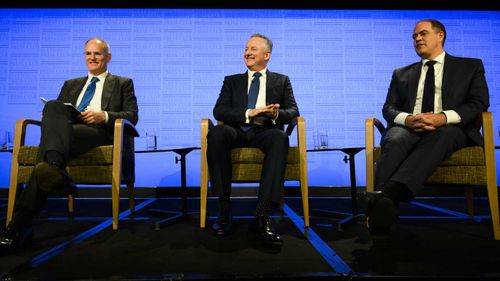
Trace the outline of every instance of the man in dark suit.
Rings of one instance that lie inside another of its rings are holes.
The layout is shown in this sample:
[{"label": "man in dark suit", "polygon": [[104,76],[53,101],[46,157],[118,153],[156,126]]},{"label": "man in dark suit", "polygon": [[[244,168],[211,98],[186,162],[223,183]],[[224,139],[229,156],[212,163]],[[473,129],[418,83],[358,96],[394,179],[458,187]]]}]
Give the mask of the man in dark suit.
[{"label": "man in dark suit", "polygon": [[423,59],[421,61],[395,70],[392,79],[383,109],[383,114],[388,123],[388,129],[382,139],[382,154],[376,164],[375,179],[375,188],[381,191],[368,195],[368,204],[367,208],[368,224],[372,233],[386,233],[396,218],[396,209],[398,202],[407,202],[414,199],[414,194],[432,174],[442,161],[446,160],[453,152],[472,143],[481,144],[481,138],[477,122],[481,112],[486,111],[489,106],[489,95],[482,62],[478,59],[454,57],[446,53],[443,48],[446,37],[445,25],[436,20],[422,20],[416,23],[413,34],[415,52]]},{"label": "man in dark suit", "polygon": [[265,36],[258,34],[253,34],[247,42],[244,54],[244,58],[248,71],[244,73],[225,77],[221,91],[213,111],[215,119],[225,122],[211,129],[207,137],[207,156],[211,185],[219,201],[219,213],[218,217],[213,225],[213,229],[217,235],[225,235],[231,230],[231,209],[230,205],[231,183],[231,149],[235,147],[256,147],[262,150],[265,155],[258,196],[255,218],[250,224],[250,228],[261,240],[275,244],[282,244],[282,239],[275,231],[268,213],[278,204],[283,186],[289,143],[288,137],[283,130],[284,124],[289,123],[299,115],[289,78],[284,75],[268,71],[267,64],[271,56],[272,48],[272,42]]},{"label": "man in dark suit", "polygon": [[[138,108],[133,83],[131,79],[110,74],[107,69],[107,65],[111,59],[111,53],[108,45],[103,39],[93,38],[84,43],[86,65],[89,71],[88,76],[65,81],[57,100],[49,101],[44,106],[41,124],[41,137],[38,156],[38,161],[28,183],[16,203],[14,217],[0,237],[0,251],[14,249],[24,245],[32,239],[33,235],[31,224],[32,219],[40,210],[46,201],[48,195],[56,194],[63,196],[76,192],[76,187],[65,169],[68,160],[98,146],[105,145],[113,143],[113,130],[115,119],[124,118],[136,124],[138,120]],[[63,103],[70,103],[77,107],[80,113],[74,113]]]}]

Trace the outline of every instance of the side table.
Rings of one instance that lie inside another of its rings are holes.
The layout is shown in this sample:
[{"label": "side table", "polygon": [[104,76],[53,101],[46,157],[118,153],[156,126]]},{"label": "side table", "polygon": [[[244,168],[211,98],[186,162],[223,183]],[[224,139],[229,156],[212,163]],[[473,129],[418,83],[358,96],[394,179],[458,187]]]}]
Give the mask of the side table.
[{"label": "side table", "polygon": [[173,152],[180,155],[175,157],[175,164],[180,163],[181,169],[181,210],[179,211],[162,210],[156,209],[150,209],[149,211],[157,215],[163,216],[167,215],[168,217],[159,221],[155,222],[155,229],[159,230],[161,225],[173,222],[179,220],[184,219],[188,217],[187,206],[187,194],[186,171],[186,155],[190,153],[191,151],[200,149],[200,147],[182,147],[180,148],[154,149],[155,150],[139,150],[134,153],[152,153],[169,152]]},{"label": "side table", "polygon": [[349,163],[350,177],[351,204],[352,211],[351,214],[347,214],[333,211],[316,209],[312,209],[310,213],[316,214],[322,216],[330,216],[334,215],[338,216],[340,215],[347,216],[336,223],[339,231],[343,230],[342,226],[350,222],[355,222],[360,216],[358,212],[357,195],[356,185],[355,164],[355,155],[361,151],[365,149],[365,147],[348,147],[344,148],[337,148],[315,149],[310,149],[305,151],[310,152],[319,152],[336,151],[340,151],[346,154],[343,160],[345,163]]}]

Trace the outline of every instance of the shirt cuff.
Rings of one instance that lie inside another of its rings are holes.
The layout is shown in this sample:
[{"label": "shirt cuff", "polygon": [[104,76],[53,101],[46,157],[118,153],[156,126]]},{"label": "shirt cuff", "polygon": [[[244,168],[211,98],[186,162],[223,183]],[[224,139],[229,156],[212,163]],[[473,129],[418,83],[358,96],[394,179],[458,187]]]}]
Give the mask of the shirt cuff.
[{"label": "shirt cuff", "polygon": [[245,113],[245,123],[249,124],[250,123],[250,119],[249,114],[250,109],[247,109]]},{"label": "shirt cuff", "polygon": [[275,118],[272,118],[271,121],[273,125],[276,125],[276,121],[278,118],[279,114],[279,110],[278,110]]},{"label": "shirt cuff", "polygon": [[453,110],[446,110],[441,113],[444,113],[446,116],[447,120],[447,124],[457,124],[461,122],[461,118],[458,114],[458,113]]},{"label": "shirt cuff", "polygon": [[411,115],[411,114],[405,112],[401,112],[395,117],[394,122],[394,123],[398,125],[405,126],[405,121],[407,117]]},{"label": "shirt cuff", "polygon": [[105,111],[104,110],[105,118],[105,124],[107,124],[109,119],[108,113]]}]

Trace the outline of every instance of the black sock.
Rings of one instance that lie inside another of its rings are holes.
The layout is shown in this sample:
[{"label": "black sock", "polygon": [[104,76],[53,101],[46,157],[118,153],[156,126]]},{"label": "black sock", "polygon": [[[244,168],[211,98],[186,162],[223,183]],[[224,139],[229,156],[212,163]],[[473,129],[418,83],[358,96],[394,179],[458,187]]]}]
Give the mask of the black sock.
[{"label": "black sock", "polygon": [[49,150],[51,151],[47,151],[45,156],[46,160],[48,163],[52,163],[56,165],[62,169],[64,169],[66,165],[66,163],[65,159],[63,155],[57,151],[53,150]]},{"label": "black sock", "polygon": [[272,208],[273,204],[273,202],[269,200],[263,200],[259,199],[257,203],[257,206],[255,211],[255,215],[258,216],[263,216],[268,215]]}]

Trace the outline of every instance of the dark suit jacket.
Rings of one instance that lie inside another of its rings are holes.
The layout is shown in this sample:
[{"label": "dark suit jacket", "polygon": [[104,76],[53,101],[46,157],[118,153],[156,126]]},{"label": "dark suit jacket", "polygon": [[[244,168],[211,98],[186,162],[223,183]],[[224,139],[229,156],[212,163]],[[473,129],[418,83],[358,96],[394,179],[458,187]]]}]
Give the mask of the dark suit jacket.
[{"label": "dark suit jacket", "polygon": [[[225,77],[220,94],[213,111],[214,116],[217,120],[222,121],[226,124],[235,127],[239,127],[245,123],[245,113],[247,109],[248,96],[248,73],[244,73]],[[292,87],[288,76],[273,72],[267,71],[266,96],[266,104],[272,104],[276,103],[280,104],[279,114],[275,125],[268,121],[264,125],[269,128],[278,128],[283,129],[283,125],[291,122],[295,117],[299,116],[299,111],[293,93]]]},{"label": "dark suit jacket", "polygon": [[[127,119],[136,126],[138,119],[138,109],[137,100],[134,91],[133,81],[129,78],[113,75],[109,72],[103,86],[101,105],[101,110],[108,112],[108,121],[105,126],[112,134],[115,120],[119,118]],[[63,102],[69,102],[76,106],[77,99],[83,88],[87,80],[87,76],[68,80],[65,82],[57,99]]]},{"label": "dark suit jacket", "polygon": [[[461,123],[457,125],[477,144],[482,144],[482,139],[476,122],[480,116],[481,112],[486,111],[489,106],[489,94],[487,85],[484,74],[484,68],[481,60],[479,59],[456,57],[446,54],[444,63],[442,87],[442,104],[443,110],[454,110],[461,118]],[[383,107],[383,115],[389,126],[393,126],[394,119],[399,113],[403,112],[412,113],[415,105],[418,85],[422,64],[423,63],[419,62],[400,68],[396,69],[393,73],[392,79],[385,103]]]}]

